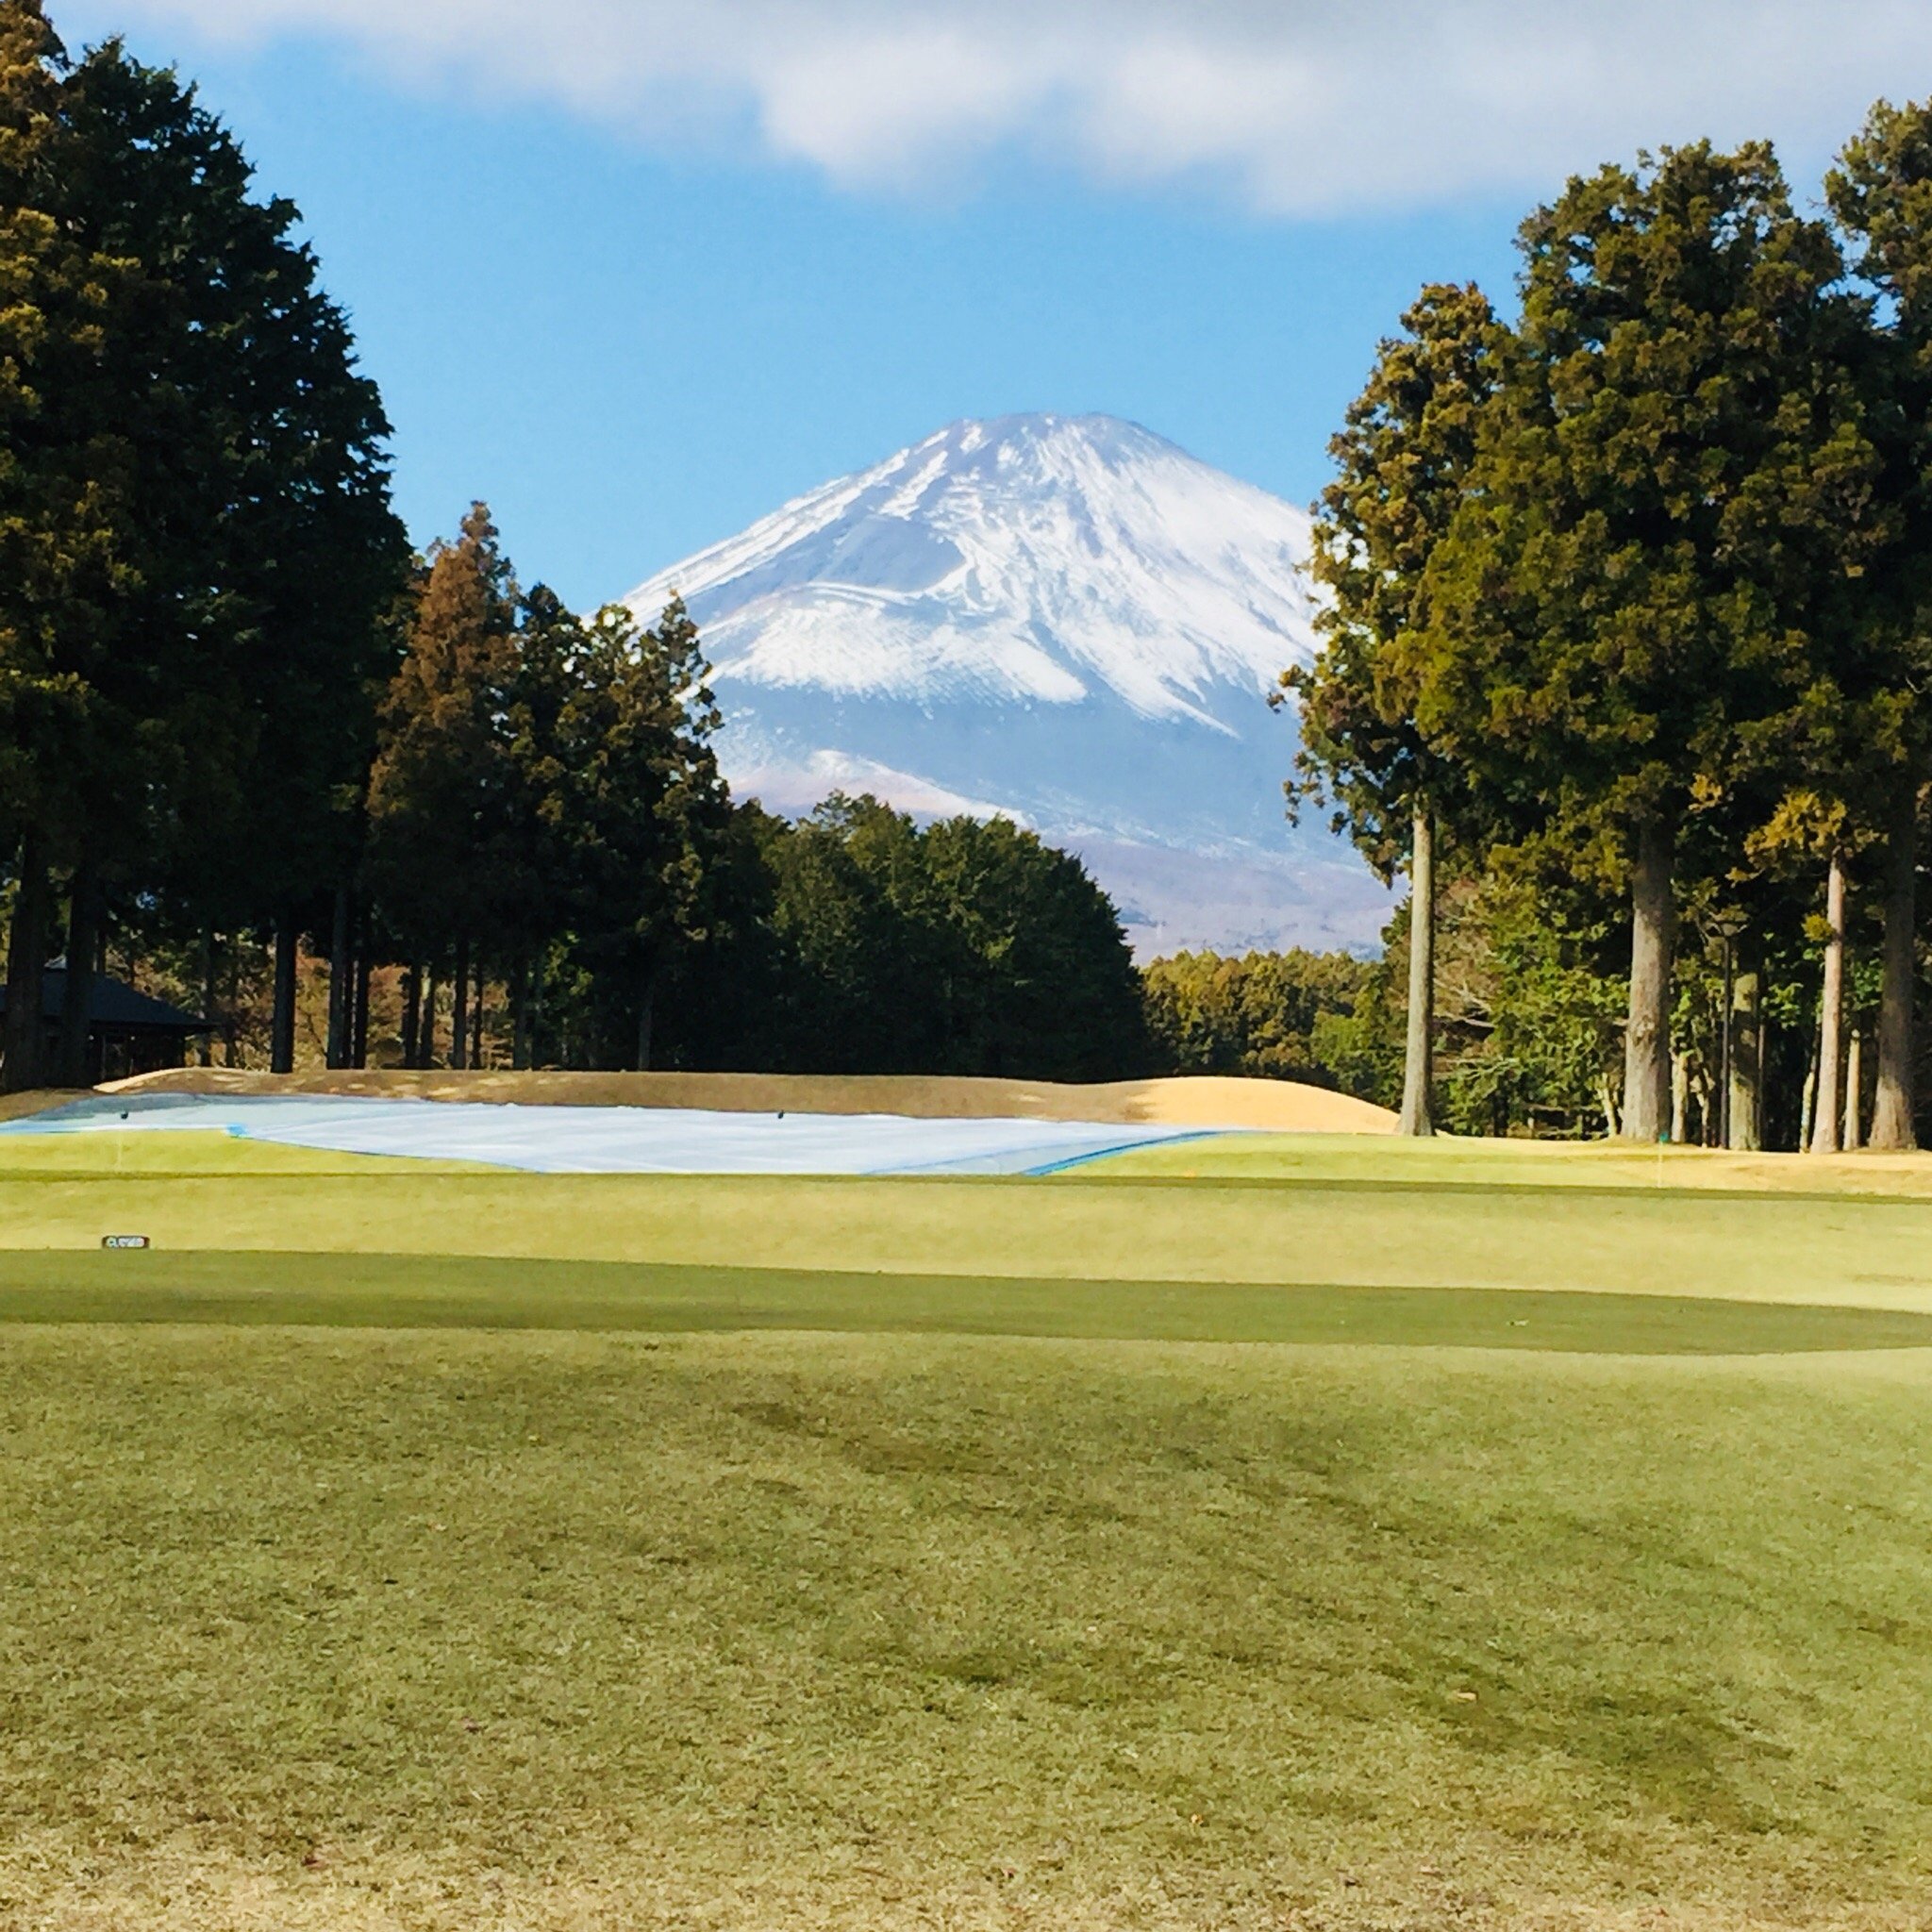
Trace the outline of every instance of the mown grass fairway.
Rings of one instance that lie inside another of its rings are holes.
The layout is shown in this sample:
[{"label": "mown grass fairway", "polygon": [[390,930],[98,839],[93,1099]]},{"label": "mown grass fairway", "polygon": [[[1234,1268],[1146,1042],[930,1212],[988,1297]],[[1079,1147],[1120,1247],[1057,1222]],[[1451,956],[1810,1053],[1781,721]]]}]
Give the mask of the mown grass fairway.
[{"label": "mown grass fairway", "polygon": [[[0,1925],[67,1928],[1098,1927],[1916,1926],[1932,1874],[1932,1201],[1857,1196],[1798,1162],[1789,1194],[1500,1177],[1455,1148],[1390,1174],[1371,1146],[1298,1178],[1157,1176],[1008,1182],[575,1181],[320,1159],[308,1171],[201,1150],[147,1173],[105,1171],[0,1153]],[[102,1255],[106,1231],[156,1233],[155,1253]]]},{"label": "mown grass fairway", "polygon": [[1707,1297],[1511,1290],[1043,1279],[379,1254],[0,1252],[0,1323],[83,1323],[519,1329],[670,1333],[784,1330],[1137,1340],[1450,1346],[1649,1355],[1760,1354],[1932,1347],[1932,1315],[1895,1309],[1741,1302]]},{"label": "mown grass fairway", "polygon": [[[1140,1172],[1144,1156],[1116,1158],[1047,1179],[894,1179],[538,1175],[446,1163],[322,1154],[209,1136],[166,1133],[0,1140],[0,1249],[95,1249],[106,1233],[148,1233],[162,1251],[284,1251],[644,1261],[709,1267],[1075,1280],[1573,1291],[1932,1310],[1932,1162],[1743,1160],[1736,1187],[1712,1185],[1727,1167],[1686,1152],[1661,1170],[1692,1184],[1657,1186],[1655,1158],[1572,1147],[1398,1147],[1374,1140],[1206,1141],[1162,1151],[1154,1173]],[[1190,1153],[1197,1169],[1213,1158],[1243,1162],[1241,1174],[1189,1173]],[[1592,1186],[1590,1155],[1605,1157]]]}]

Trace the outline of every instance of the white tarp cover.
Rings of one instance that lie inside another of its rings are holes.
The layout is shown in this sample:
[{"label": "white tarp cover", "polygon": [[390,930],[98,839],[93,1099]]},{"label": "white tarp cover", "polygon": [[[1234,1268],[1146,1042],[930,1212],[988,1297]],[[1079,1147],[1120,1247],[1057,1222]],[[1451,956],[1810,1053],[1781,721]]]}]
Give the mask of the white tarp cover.
[{"label": "white tarp cover", "polygon": [[65,1133],[200,1131],[335,1152],[472,1161],[535,1172],[818,1174],[1041,1174],[1132,1148],[1198,1138],[1200,1129],[1006,1119],[931,1119],[891,1115],[773,1114],[690,1109],[458,1103],[365,1098],[147,1096],[95,1097],[1,1125],[0,1136]]}]

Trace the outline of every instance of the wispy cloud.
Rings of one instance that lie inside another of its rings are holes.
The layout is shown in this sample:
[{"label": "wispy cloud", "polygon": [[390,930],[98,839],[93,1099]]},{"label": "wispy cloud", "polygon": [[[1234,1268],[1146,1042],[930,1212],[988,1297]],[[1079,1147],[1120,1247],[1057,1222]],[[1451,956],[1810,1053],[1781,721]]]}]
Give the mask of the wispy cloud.
[{"label": "wispy cloud", "polygon": [[722,129],[854,188],[916,191],[1003,147],[1019,146],[1112,183],[1215,179],[1260,209],[1298,214],[1442,202],[1484,191],[1534,191],[1597,160],[1707,133],[1726,142],[1764,133],[1815,159],[1849,132],[1874,96],[1932,93],[1932,7],[1909,0],[121,0],[124,16],[243,41],[316,33],[352,44],[405,80],[428,76],[554,102],[652,138]]}]

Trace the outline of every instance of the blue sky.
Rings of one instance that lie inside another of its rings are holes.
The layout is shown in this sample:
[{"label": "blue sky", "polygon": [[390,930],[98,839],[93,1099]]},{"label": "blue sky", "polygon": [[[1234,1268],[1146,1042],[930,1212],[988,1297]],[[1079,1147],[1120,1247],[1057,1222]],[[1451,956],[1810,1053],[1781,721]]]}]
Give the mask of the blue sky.
[{"label": "blue sky", "polygon": [[[1068,0],[1050,42],[996,0],[957,0],[953,41],[891,39],[894,0],[740,0],[685,16],[675,0],[560,0],[541,17],[491,0],[51,0],[55,22],[75,45],[120,27],[143,58],[176,60],[243,139],[266,188],[295,197],[395,421],[398,502],[420,541],[451,528],[473,495],[490,499],[520,571],[584,605],[603,599],[827,477],[869,463],[955,418],[1021,409],[1103,410],[1134,418],[1236,474],[1305,502],[1324,479],[1324,445],[1383,334],[1424,280],[1474,277],[1507,294],[1517,216],[1563,172],[1649,140],[1791,126],[1797,174],[1890,77],[1842,61],[1803,75],[1769,61],[1758,96],[1722,88],[1685,99],[1602,73],[1614,106],[1498,127],[1494,82],[1472,62],[1449,112],[1425,47],[1379,92],[1282,119],[1307,79],[1298,42],[1174,42],[1176,13],[1145,17],[1145,73],[1122,55],[1104,88],[1089,79],[1084,0]],[[1119,0],[1107,44],[1129,43],[1138,0]],[[834,17],[858,39],[830,65],[820,58]],[[745,46],[702,39],[736,5]],[[634,31],[657,8],[648,53]]]}]

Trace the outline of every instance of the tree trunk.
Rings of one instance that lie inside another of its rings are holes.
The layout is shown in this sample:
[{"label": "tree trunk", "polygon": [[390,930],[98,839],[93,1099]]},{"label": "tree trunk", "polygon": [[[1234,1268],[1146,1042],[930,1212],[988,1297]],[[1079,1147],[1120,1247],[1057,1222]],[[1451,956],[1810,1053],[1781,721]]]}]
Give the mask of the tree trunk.
[{"label": "tree trunk", "polygon": [[1615,1140],[1620,1137],[1620,1121],[1617,1101],[1609,1074],[1602,1072],[1597,1080],[1599,1105],[1605,1118],[1607,1139]]},{"label": "tree trunk", "polygon": [[411,964],[405,969],[403,979],[404,1009],[401,1029],[402,1066],[406,1069],[414,1069],[422,1063],[419,1040],[422,1000],[422,976],[418,966]]},{"label": "tree trunk", "polygon": [[1407,1025],[1399,1133],[1414,1138],[1433,1135],[1431,1108],[1434,984],[1434,936],[1435,906],[1432,816],[1426,808],[1414,813],[1412,838]]},{"label": "tree trunk", "polygon": [[1875,1149],[1901,1150],[1915,1148],[1913,1004],[1916,965],[1915,897],[1918,835],[1916,794],[1909,786],[1889,840],[1881,999],[1878,1020],[1876,1082],[1869,1144]]},{"label": "tree trunk", "polygon": [[471,1047],[468,1062],[473,1069],[481,1070],[484,1064],[483,1048],[487,981],[486,967],[479,961],[475,969],[474,1001],[472,1019]]},{"label": "tree trunk", "polygon": [[[213,1023],[218,998],[214,936],[210,928],[204,926],[200,938],[201,1019]],[[214,1060],[213,1032],[205,1032],[200,1037],[199,1062],[202,1067],[210,1067]]]},{"label": "tree trunk", "polygon": [[437,1011],[439,989],[436,967],[432,964],[426,971],[423,1003],[421,1037],[415,1065],[425,1070],[434,1066],[436,1058]]},{"label": "tree trunk", "polygon": [[1632,881],[1632,958],[1626,1034],[1623,1127],[1625,1139],[1653,1143],[1665,1132],[1671,1083],[1669,1024],[1674,924],[1672,840],[1667,828],[1654,821],[1639,826]]},{"label": "tree trunk", "polygon": [[231,1069],[239,1064],[240,1056],[239,1036],[242,966],[242,947],[238,943],[231,943],[228,955],[227,995],[223,1010],[223,1066]]},{"label": "tree trunk", "polygon": [[1689,1054],[1674,1053],[1671,1057],[1671,1144],[1679,1148],[1690,1139],[1690,1061]]},{"label": "tree trunk", "polygon": [[654,972],[645,977],[641,985],[637,1041],[636,1066],[639,1071],[650,1071],[653,1041],[656,975]]},{"label": "tree trunk", "polygon": [[63,1010],[54,1078],[61,1087],[79,1088],[90,1085],[90,1022],[95,984],[95,964],[101,942],[103,905],[98,868],[90,860],[83,860],[71,882]]},{"label": "tree trunk", "polygon": [[371,920],[365,904],[360,912],[356,951],[356,971],[352,1018],[350,1064],[358,1070],[367,1068],[373,963],[371,953]]},{"label": "tree trunk", "polygon": [[350,889],[345,881],[338,884],[334,899],[329,962],[329,991],[325,1057],[326,1066],[334,1071],[348,1065],[352,1005],[351,921],[352,911]]},{"label": "tree trunk", "polygon": [[284,1075],[293,1072],[296,1010],[296,991],[298,931],[291,918],[285,916],[276,925],[275,936],[275,970],[272,1011],[271,1071]]},{"label": "tree trunk", "polygon": [[1855,1027],[1850,1036],[1847,1057],[1842,1135],[1842,1146],[1845,1151],[1857,1151],[1860,1145],[1862,1077],[1862,1033]]},{"label": "tree trunk", "polygon": [[21,845],[19,876],[9,937],[4,1041],[4,1067],[0,1067],[0,1090],[23,1091],[42,1084],[43,1053],[42,984],[52,910],[52,899],[42,839],[30,829]]},{"label": "tree trunk", "polygon": [[343,1069],[349,1064],[353,1019],[354,953],[354,896],[345,881],[337,885],[333,902],[330,941],[328,1021],[325,1060],[331,1069]]},{"label": "tree trunk", "polygon": [[1810,1141],[1818,1087],[1818,1074],[1822,1024],[1822,1009],[1821,1006],[1819,1024],[1813,1027],[1813,1042],[1801,1098],[1801,1120],[1797,1149],[1801,1153],[1807,1149]]},{"label": "tree trunk", "polygon": [[1733,991],[1731,1067],[1728,1109],[1729,1144],[1733,1149],[1757,1150],[1762,1145],[1761,1097],[1762,1037],[1760,1008],[1760,975],[1755,969],[1738,974]]},{"label": "tree trunk", "polygon": [[456,950],[452,982],[453,993],[453,1014],[450,1068],[460,1072],[467,1066],[469,976],[469,943],[465,939],[458,941]]},{"label": "tree trunk", "polygon": [[520,962],[512,966],[508,976],[507,991],[510,1008],[511,1031],[511,1066],[513,1071],[526,1070],[529,1064],[529,974],[527,968]]},{"label": "tree trunk", "polygon": [[1823,976],[1818,1084],[1815,1097],[1810,1150],[1813,1154],[1828,1154],[1838,1151],[1840,1104],[1845,914],[1844,910],[1845,880],[1841,858],[1834,852],[1828,867],[1826,916],[1827,930]]}]

